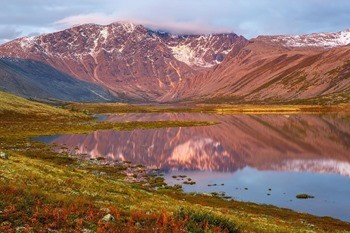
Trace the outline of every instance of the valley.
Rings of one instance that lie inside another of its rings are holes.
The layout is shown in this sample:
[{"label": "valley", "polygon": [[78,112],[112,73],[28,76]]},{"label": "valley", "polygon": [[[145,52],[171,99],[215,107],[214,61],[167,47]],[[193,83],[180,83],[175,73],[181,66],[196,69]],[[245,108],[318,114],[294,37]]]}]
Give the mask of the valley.
[{"label": "valley", "polygon": [[56,32],[17,38],[0,45],[0,232],[40,232],[44,229],[53,232],[340,232],[348,232],[350,228],[348,209],[350,149],[350,30],[331,33],[317,33],[301,35],[263,35],[248,39],[232,32],[205,34],[179,34],[149,28],[137,23],[116,22],[108,24],[80,24]]},{"label": "valley", "polygon": [[[103,163],[85,163],[74,159],[65,152],[54,152],[53,148],[42,143],[30,139],[35,136],[75,133],[87,133],[97,130],[105,129],[122,130],[133,130],[139,128],[153,128],[153,121],[145,121],[97,122],[83,113],[49,106],[9,95],[4,93],[0,93],[1,108],[0,113],[1,119],[0,135],[1,139],[0,151],[8,156],[0,158],[1,174],[1,182],[0,191],[2,212],[0,216],[2,222],[0,230],[5,231],[20,227],[36,230],[43,229],[60,229],[68,232],[72,231],[88,229],[104,231],[147,230],[151,231],[155,230],[186,231],[204,226],[215,231],[226,231],[231,232],[250,231],[269,232],[273,229],[279,232],[288,232],[313,231],[322,232],[337,231],[342,232],[350,227],[348,223],[327,217],[322,218],[296,212],[267,205],[258,205],[247,202],[227,201],[217,197],[187,194],[180,191],[176,191],[167,185],[155,191],[144,187],[142,184],[124,182],[124,174],[119,172],[134,164],[121,165],[113,167]],[[176,121],[167,125],[167,121],[157,121],[163,122],[162,127],[213,125],[196,117],[196,121]],[[100,220],[109,213],[117,219],[113,222],[104,222]],[[90,113],[94,113],[94,109],[89,109]],[[22,106],[26,111],[20,110]],[[204,131],[206,126],[202,126]]]}]

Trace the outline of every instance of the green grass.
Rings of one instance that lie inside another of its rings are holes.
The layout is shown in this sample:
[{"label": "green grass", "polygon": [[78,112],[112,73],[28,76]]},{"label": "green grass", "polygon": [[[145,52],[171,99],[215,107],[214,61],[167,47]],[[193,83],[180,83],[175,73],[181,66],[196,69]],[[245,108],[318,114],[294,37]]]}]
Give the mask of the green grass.
[{"label": "green grass", "polygon": [[[1,111],[0,116],[0,151],[9,155],[9,159],[0,159],[0,232],[15,232],[16,228],[38,232],[49,229],[65,232],[81,232],[85,229],[101,232],[246,232],[343,232],[350,228],[350,224],[330,218],[321,218],[271,206],[232,201],[225,201],[220,198],[201,195],[184,194],[176,188],[163,188],[155,191],[141,183],[127,183],[120,172],[123,168],[78,161],[64,153],[57,153],[45,144],[31,141],[29,137],[62,133],[85,133],[98,129],[130,130],[140,128],[179,126],[182,122],[120,123],[99,123],[80,112],[64,110],[28,101],[20,98],[13,102],[8,102],[9,95],[1,93],[0,98]],[[162,184],[164,181],[162,177],[152,176],[151,186]],[[100,219],[110,212],[115,218],[115,222],[104,222]],[[25,106],[29,107],[20,113],[17,109]],[[191,122],[189,126],[197,123]]]},{"label": "green grass", "polygon": [[87,112],[92,113],[108,114],[109,113],[158,113],[175,112],[204,113],[229,114],[292,114],[309,113],[350,112],[350,104],[325,105],[315,104],[301,104],[303,103],[293,104],[293,103],[282,105],[275,104],[275,105],[258,105],[248,104],[244,105],[220,104],[195,104],[182,106],[178,105],[173,106],[169,105],[136,105],[112,103],[104,104],[74,103],[64,106],[64,108],[79,113]]},{"label": "green grass", "polygon": [[292,104],[296,104],[313,105],[323,105],[323,106],[327,105],[331,106],[338,105],[345,105],[344,103],[350,104],[350,90],[339,93],[335,93],[323,95],[317,97],[304,99],[291,101],[288,103]]},{"label": "green grass", "polygon": [[30,101],[20,97],[0,91],[0,115],[3,117],[10,116],[8,117],[14,116],[18,117],[31,115],[45,117],[51,116],[60,117],[85,117],[82,114],[65,110],[66,109],[55,108],[48,105],[36,102]]}]

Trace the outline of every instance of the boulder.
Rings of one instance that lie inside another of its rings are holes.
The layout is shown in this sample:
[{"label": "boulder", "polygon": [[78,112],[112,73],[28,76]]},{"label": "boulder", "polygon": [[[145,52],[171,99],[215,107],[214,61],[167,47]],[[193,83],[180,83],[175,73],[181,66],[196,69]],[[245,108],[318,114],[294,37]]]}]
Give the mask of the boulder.
[{"label": "boulder", "polygon": [[110,214],[106,214],[108,215],[104,216],[102,220],[105,222],[114,222],[115,221],[115,217]]}]

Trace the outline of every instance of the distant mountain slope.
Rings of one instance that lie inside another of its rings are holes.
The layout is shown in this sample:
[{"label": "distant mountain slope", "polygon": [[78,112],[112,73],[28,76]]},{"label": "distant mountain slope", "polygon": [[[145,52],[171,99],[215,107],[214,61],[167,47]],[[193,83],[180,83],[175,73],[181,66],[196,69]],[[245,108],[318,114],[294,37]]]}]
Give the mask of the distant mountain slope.
[{"label": "distant mountain slope", "polygon": [[259,36],[258,39],[268,41],[282,45],[288,47],[319,47],[328,48],[349,45],[350,43],[350,29],[342,31],[333,33],[317,33],[302,35],[294,35],[288,36],[284,35],[274,36]]},{"label": "distant mountain slope", "polygon": [[242,49],[237,56],[227,60],[214,69],[190,79],[181,83],[163,98],[164,101],[185,100],[191,100],[200,101],[207,100],[217,102],[282,102],[313,98],[315,97],[337,93],[349,93],[350,89],[350,46],[338,47],[331,49],[323,49],[299,48],[293,49],[267,42],[259,38],[250,41],[249,45]]},{"label": "distant mountain slope", "polygon": [[1,58],[0,61],[0,90],[15,94],[26,98],[43,99],[54,99],[64,101],[95,102],[103,102],[114,101],[117,99],[105,89],[95,84],[89,83],[85,81],[81,81],[61,72],[46,64],[36,61],[23,59]]},{"label": "distant mountain slope", "polygon": [[21,38],[0,46],[0,56],[36,60],[47,64],[75,78],[95,83],[110,90],[120,98],[141,100],[146,101],[155,100],[167,92],[181,80],[200,73],[222,62],[227,54],[234,50],[238,50],[247,44],[247,40],[232,33],[228,34],[187,36],[182,36],[152,31],[142,26],[129,23],[114,23],[106,26],[92,24],[82,25],[58,32],[34,37]]}]

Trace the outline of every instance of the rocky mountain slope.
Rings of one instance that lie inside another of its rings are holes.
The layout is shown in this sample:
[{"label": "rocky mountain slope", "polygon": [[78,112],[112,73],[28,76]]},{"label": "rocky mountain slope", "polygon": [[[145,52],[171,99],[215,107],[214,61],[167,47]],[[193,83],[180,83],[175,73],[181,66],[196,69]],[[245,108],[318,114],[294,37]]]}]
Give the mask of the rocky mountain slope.
[{"label": "rocky mountain slope", "polygon": [[214,69],[182,82],[162,99],[165,100],[208,100],[218,102],[228,101],[235,102],[278,102],[295,101],[338,93],[349,93],[350,87],[350,46],[341,46],[333,48],[323,47],[314,48],[309,46],[295,48],[287,47],[274,42],[265,38],[259,37],[250,41],[248,45],[241,50],[237,55],[232,58],[228,58],[221,64]]},{"label": "rocky mountain slope", "polygon": [[95,83],[110,90],[119,98],[149,101],[155,100],[167,92],[180,81],[202,72],[222,62],[227,54],[237,52],[247,43],[246,39],[235,34],[228,34],[188,36],[181,36],[152,31],[142,26],[129,23],[114,23],[110,25],[104,26],[91,24],[78,26],[59,32],[33,37],[21,38],[0,46],[0,56],[35,60],[51,66],[60,71],[77,79]]},{"label": "rocky mountain slope", "polygon": [[[46,90],[47,85],[39,82],[49,83],[64,76],[95,84],[107,89],[119,100],[146,102],[159,101],[168,102],[189,100],[193,101],[230,102],[285,102],[319,98],[323,100],[335,95],[339,101],[347,100],[350,92],[350,30],[340,32],[290,36],[260,36],[249,41],[233,33],[210,35],[173,35],[168,33],[152,31],[142,26],[129,23],[115,23],[105,26],[90,24],[77,26],[63,31],[34,37],[21,38],[0,46],[0,58],[16,58],[35,61],[46,65],[60,72],[60,76],[49,76],[46,67],[38,66],[34,69],[28,69],[28,66],[21,66],[20,70],[28,74],[37,73],[45,74],[46,78],[29,86],[27,78],[18,81],[23,89],[12,92],[26,96],[24,92],[37,92],[38,87],[44,94],[38,98],[48,98],[46,93],[51,93],[52,89]],[[2,90],[14,89],[16,78],[13,78],[11,85],[2,81]],[[77,96],[82,93],[67,89],[66,93]],[[56,96],[61,100],[75,99]],[[103,95],[103,99],[113,99]]]},{"label": "rocky mountain slope", "polygon": [[259,36],[258,39],[268,41],[282,45],[286,47],[312,47],[329,48],[348,45],[350,44],[350,29],[334,33],[317,33],[302,35],[295,35],[287,36],[283,35],[275,36]]},{"label": "rocky mountain slope", "polygon": [[25,59],[1,58],[0,61],[0,90],[8,92],[19,96],[41,100],[46,99],[65,101],[92,102],[108,102],[117,101],[117,98],[111,94],[108,90],[95,84],[79,80],[61,72],[48,65],[37,61]]}]

